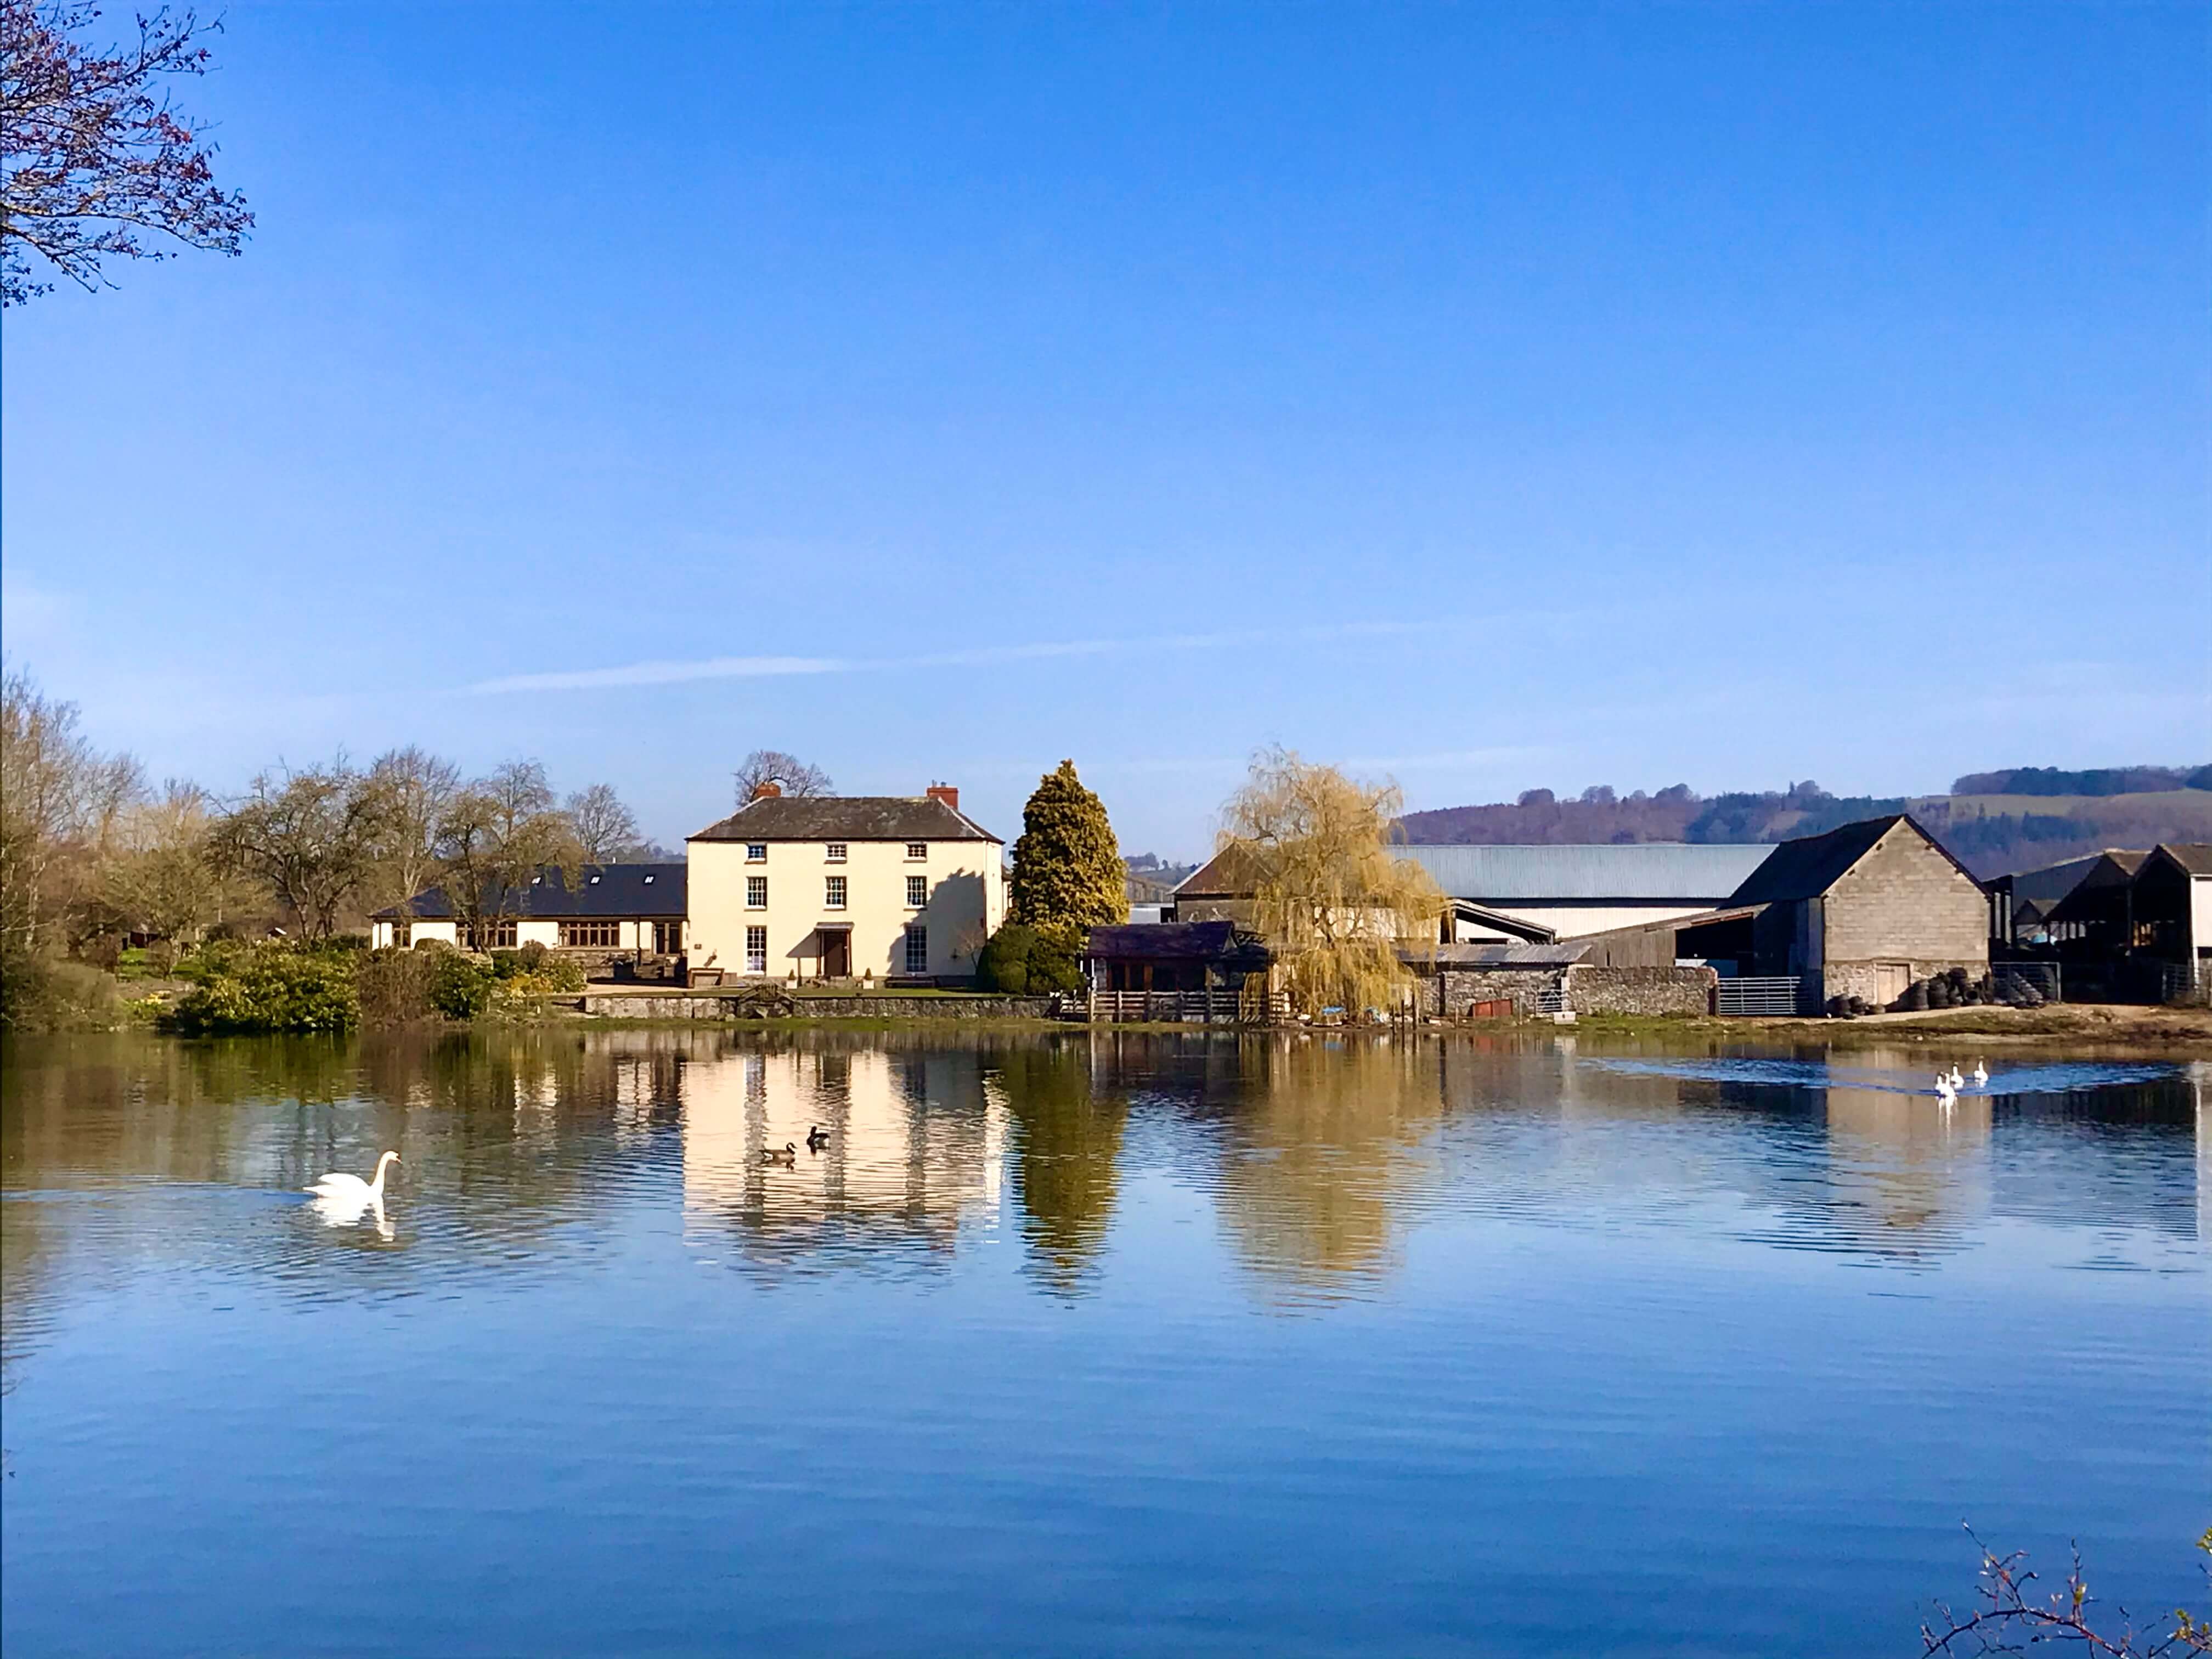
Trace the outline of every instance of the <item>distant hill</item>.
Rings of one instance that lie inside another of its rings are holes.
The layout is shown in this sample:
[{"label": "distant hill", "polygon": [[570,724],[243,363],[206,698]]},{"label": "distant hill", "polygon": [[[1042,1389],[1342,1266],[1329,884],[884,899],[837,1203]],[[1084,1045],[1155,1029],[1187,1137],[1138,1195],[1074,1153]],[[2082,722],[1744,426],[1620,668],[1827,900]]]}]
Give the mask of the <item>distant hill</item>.
[{"label": "distant hill", "polygon": [[1908,810],[1978,877],[2027,869],[2112,847],[2212,840],[2212,769],[2137,766],[2073,772],[2034,767],[1969,775],[1958,780],[1952,794],[1927,797],[1838,797],[1808,781],[1780,791],[1700,797],[1684,785],[1623,796],[1604,785],[1563,800],[1545,788],[1526,791],[1516,801],[1408,813],[1400,821],[1409,842],[1418,844],[1774,842],[1820,832],[1857,819]]}]

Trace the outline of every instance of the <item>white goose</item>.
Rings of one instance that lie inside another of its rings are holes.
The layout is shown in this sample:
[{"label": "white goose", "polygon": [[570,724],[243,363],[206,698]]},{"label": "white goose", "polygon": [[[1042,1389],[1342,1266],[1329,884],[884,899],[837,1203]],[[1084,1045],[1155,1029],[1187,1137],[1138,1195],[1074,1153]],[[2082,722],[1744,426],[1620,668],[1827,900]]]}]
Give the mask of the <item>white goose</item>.
[{"label": "white goose", "polygon": [[360,1206],[381,1205],[387,1165],[402,1160],[395,1150],[384,1152],[377,1164],[373,1183],[347,1172],[327,1173],[304,1190],[328,1201]]}]

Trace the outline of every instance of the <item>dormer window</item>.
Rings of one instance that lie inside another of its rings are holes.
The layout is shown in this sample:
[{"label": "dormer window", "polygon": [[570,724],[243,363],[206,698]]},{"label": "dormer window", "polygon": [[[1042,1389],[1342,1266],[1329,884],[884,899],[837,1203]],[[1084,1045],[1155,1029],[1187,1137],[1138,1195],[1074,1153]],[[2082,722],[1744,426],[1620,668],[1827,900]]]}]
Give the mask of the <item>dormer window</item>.
[{"label": "dormer window", "polygon": [[653,884],[656,877],[652,873],[647,873],[641,878],[644,884]]},{"label": "dormer window", "polygon": [[842,842],[830,842],[825,845],[826,860],[831,862],[843,862],[847,860],[848,854],[848,844]]},{"label": "dormer window", "polygon": [[589,884],[599,884],[601,879],[601,875],[595,873],[589,877]]}]

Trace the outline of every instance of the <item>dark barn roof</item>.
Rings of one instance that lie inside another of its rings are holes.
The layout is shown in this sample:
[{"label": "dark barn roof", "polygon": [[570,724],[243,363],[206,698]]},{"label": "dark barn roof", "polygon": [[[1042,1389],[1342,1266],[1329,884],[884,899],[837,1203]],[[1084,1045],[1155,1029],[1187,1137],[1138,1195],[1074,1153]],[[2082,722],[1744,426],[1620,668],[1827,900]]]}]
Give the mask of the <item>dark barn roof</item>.
[{"label": "dark barn roof", "polygon": [[[511,903],[496,903],[501,893],[487,894],[485,910],[512,917],[542,919],[680,918],[687,913],[687,866],[683,862],[581,866],[578,891],[572,895],[559,868],[545,868],[529,887],[516,893]],[[374,920],[451,920],[456,913],[443,887],[431,887],[404,903],[375,912]]]},{"label": "dark barn roof", "polygon": [[1729,907],[1805,901],[1825,894],[1896,825],[1905,823],[1979,888],[1980,884],[1948,850],[1907,814],[1891,814],[1843,825],[1825,834],[1783,842],[1726,901]]},{"label": "dark barn roof", "polygon": [[933,797],[814,797],[771,796],[754,799],[736,812],[686,839],[708,842],[843,841],[848,842],[888,841],[943,842],[1000,840],[951,806]]},{"label": "dark barn roof", "polygon": [[1091,928],[1084,955],[1094,960],[1193,961],[1218,962],[1261,949],[1257,940],[1227,921],[1191,922],[1133,924]]},{"label": "dark barn roof", "polygon": [[2189,874],[2195,877],[2212,876],[2212,843],[2162,843],[2154,851],[2164,854]]}]

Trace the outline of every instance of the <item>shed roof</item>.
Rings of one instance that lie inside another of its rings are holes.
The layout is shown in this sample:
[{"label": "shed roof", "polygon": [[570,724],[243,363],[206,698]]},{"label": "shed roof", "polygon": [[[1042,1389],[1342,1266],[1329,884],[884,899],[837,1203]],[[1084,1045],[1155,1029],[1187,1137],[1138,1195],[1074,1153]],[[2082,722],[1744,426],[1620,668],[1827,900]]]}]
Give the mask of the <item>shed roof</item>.
[{"label": "shed roof", "polygon": [[953,841],[1000,841],[963,814],[935,797],[819,797],[771,796],[756,799],[730,816],[686,838],[690,842]]},{"label": "shed roof", "polygon": [[1127,924],[1091,928],[1088,935],[1085,954],[1089,958],[1103,960],[1218,960],[1256,945],[1258,941],[1227,920],[1193,922]]},{"label": "shed roof", "polygon": [[1487,902],[1634,901],[1712,903],[1733,893],[1774,849],[1766,844],[1652,842],[1573,845],[1419,845],[1394,848],[1393,852],[1422,865],[1447,895]]},{"label": "shed roof", "polygon": [[[541,919],[675,918],[687,914],[687,866],[681,862],[667,863],[592,865],[581,866],[577,892],[570,894],[562,872],[556,867],[542,868],[530,886],[515,893],[513,903],[502,902],[503,891],[496,888],[486,895],[486,908],[506,916]],[[432,886],[402,903],[374,912],[374,920],[451,920],[457,914],[443,886]]]},{"label": "shed roof", "polygon": [[1583,941],[1562,943],[1542,943],[1439,945],[1431,951],[1401,952],[1410,963],[1432,963],[1437,967],[1456,970],[1521,968],[1566,967],[1581,961],[1590,947]]}]

